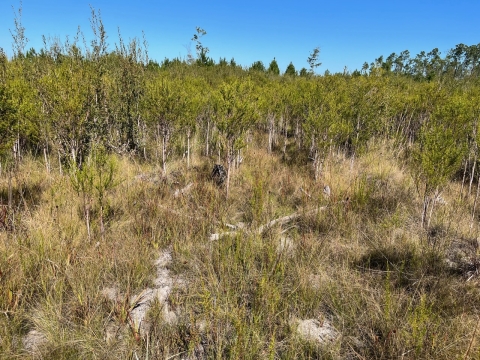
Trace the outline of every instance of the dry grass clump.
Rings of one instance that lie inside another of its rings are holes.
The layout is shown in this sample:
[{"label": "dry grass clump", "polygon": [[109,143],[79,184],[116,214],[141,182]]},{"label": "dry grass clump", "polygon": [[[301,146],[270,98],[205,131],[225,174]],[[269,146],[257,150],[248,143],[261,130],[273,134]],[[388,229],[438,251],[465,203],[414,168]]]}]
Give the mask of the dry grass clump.
[{"label": "dry grass clump", "polygon": [[[49,174],[37,159],[26,160],[11,177],[12,205],[8,207],[8,176],[0,178],[0,202],[7,211],[8,226],[0,227],[0,350],[1,358],[113,358],[154,359],[258,358],[407,359],[475,358],[480,352],[477,336],[479,289],[478,220],[471,227],[472,196],[460,195],[461,186],[452,182],[442,194],[446,203],[436,205],[427,229],[420,227],[421,201],[409,172],[384,144],[372,146],[355,160],[332,152],[325,162],[322,177],[317,182],[312,179],[310,165],[285,160],[252,144],[244,153],[243,165],[233,170],[229,195],[209,178],[215,159],[197,157],[188,169],[184,161],[171,161],[166,175],[158,166],[125,158],[108,157],[115,166],[113,185],[100,197],[93,191],[86,199],[74,188],[70,176],[55,169]],[[132,321],[132,312],[141,302],[146,290],[157,286],[155,261],[167,248],[172,257],[163,272],[179,280],[169,285],[167,298],[148,302],[148,314],[142,327]],[[302,335],[299,323],[335,329],[324,339]],[[89,215],[87,228],[85,205]]]}]

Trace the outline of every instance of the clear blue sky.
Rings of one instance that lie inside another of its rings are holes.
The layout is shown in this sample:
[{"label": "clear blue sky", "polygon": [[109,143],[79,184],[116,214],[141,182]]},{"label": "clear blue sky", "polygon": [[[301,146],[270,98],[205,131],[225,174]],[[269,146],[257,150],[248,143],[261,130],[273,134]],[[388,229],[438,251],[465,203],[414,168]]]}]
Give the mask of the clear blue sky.
[{"label": "clear blue sky", "polygon": [[[266,0],[220,1],[205,0],[161,1],[144,0],[140,1],[70,0],[23,0],[23,12],[22,21],[29,41],[27,48],[33,47],[38,50],[42,47],[42,35],[61,38],[62,42],[67,34],[72,40],[79,25],[87,38],[91,39],[90,22],[90,5],[99,10],[108,34],[108,42],[113,49],[118,40],[118,27],[125,41],[135,37],[141,38],[144,30],[148,42],[150,58],[160,61],[165,58],[186,57],[188,46],[194,54],[196,49],[191,39],[198,25],[207,31],[201,42],[210,49],[210,56],[217,61],[220,57],[233,58],[241,65],[248,66],[257,60],[263,61],[266,67],[275,56],[283,73],[291,60],[297,69],[308,66],[306,60],[310,52],[317,46],[321,48],[320,59],[322,65],[317,72],[322,73],[327,69],[333,72],[342,72],[345,66],[351,71],[359,69],[365,61],[370,62],[381,55],[387,56],[393,52],[399,53],[407,49],[413,57],[422,50],[429,51],[437,46],[444,56],[448,50],[460,43],[471,45],[480,43],[480,0],[467,0],[341,1],[307,1],[287,2]],[[18,10],[20,4],[19,0],[0,0],[0,46],[12,55],[12,38],[9,31],[14,29],[14,13],[11,6]]]}]

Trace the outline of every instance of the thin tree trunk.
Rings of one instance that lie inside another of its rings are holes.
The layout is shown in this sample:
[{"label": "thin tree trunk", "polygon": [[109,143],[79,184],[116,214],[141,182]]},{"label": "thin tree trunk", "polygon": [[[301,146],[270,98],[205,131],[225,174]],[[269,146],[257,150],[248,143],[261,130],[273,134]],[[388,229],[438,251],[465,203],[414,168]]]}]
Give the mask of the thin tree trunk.
[{"label": "thin tree trunk", "polygon": [[317,181],[319,173],[319,153],[317,149],[316,149],[314,153],[314,165],[313,163],[314,169],[314,180]]},{"label": "thin tree trunk", "polygon": [[10,169],[8,177],[8,204],[9,212],[12,213],[13,209],[13,200],[12,181],[12,172]]},{"label": "thin tree trunk", "polygon": [[230,145],[227,145],[226,154],[227,170],[227,174],[226,193],[226,197],[228,200],[229,193],[230,181],[232,169],[232,163],[234,160],[234,158],[231,153],[232,152],[231,147]]},{"label": "thin tree trunk", "polygon": [[187,137],[187,168],[190,168],[190,134],[188,134]]},{"label": "thin tree trunk", "polygon": [[425,228],[426,217],[428,212],[429,200],[429,199],[426,193],[425,193],[424,197],[423,206],[422,216],[421,223],[422,228]]},{"label": "thin tree trunk", "polygon": [[299,119],[297,118],[296,122],[295,137],[295,141],[296,139],[298,149],[301,149],[302,146],[299,126]]},{"label": "thin tree trunk", "polygon": [[58,155],[59,171],[61,176],[63,176],[63,171],[62,167],[61,158],[60,152],[58,149]]},{"label": "thin tree trunk", "polygon": [[71,153],[72,159],[73,164],[75,165],[77,164],[76,153],[75,149],[72,145]]},{"label": "thin tree trunk", "polygon": [[88,238],[89,243],[91,240],[90,222],[90,212],[88,207],[86,210],[86,223]]},{"label": "thin tree trunk", "polygon": [[18,161],[20,161],[21,157],[21,153],[20,138],[19,134],[18,132],[17,139],[17,147]]},{"label": "thin tree trunk", "polygon": [[271,143],[272,150],[273,152],[273,146],[276,146],[277,144],[277,135],[276,130],[277,128],[275,122],[275,116],[273,116],[272,121],[272,145]]},{"label": "thin tree trunk", "polygon": [[268,144],[268,153],[270,154],[272,153],[274,132],[274,116],[272,115],[268,115],[268,127],[269,131]]},{"label": "thin tree trunk", "polygon": [[476,207],[479,195],[480,187],[480,175],[477,180],[477,187],[476,194],[473,207],[472,214],[471,223],[470,228],[473,228],[475,216]]},{"label": "thin tree trunk", "polygon": [[465,183],[467,167],[468,165],[468,160],[470,159],[466,159],[465,162],[463,175],[461,189],[460,194],[460,198],[464,197],[463,196],[463,192]]},{"label": "thin tree trunk", "polygon": [[209,138],[210,126],[210,122],[211,121],[207,120],[207,124],[206,139],[206,155],[208,158],[209,154]]},{"label": "thin tree trunk", "polygon": [[142,129],[142,138],[143,152],[143,156],[145,161],[147,160],[146,151],[146,134],[145,127],[146,129],[145,122],[143,124],[145,125],[141,127],[140,124],[140,118],[138,118],[137,121],[137,125],[139,129]]},{"label": "thin tree trunk", "polygon": [[83,199],[85,216],[86,225],[87,231],[88,240],[90,243],[91,239],[90,222],[90,213],[89,204],[87,203],[87,199],[84,193]]},{"label": "thin tree trunk", "polygon": [[272,130],[270,129],[269,128],[268,144],[268,153],[271,154],[272,150]]},{"label": "thin tree trunk", "polygon": [[[431,227],[430,226],[431,219],[432,217],[435,204],[436,200],[436,196],[429,201],[431,201],[431,205],[428,219],[427,224],[427,228]],[[437,194],[437,191],[434,193]]]},{"label": "thin tree trunk", "polygon": [[159,153],[160,143],[159,145],[160,139],[160,127],[161,126],[157,125],[157,130],[155,136],[156,145],[155,150],[155,155],[157,163],[158,166],[159,155]]},{"label": "thin tree trunk", "polygon": [[48,176],[50,173],[50,165],[48,159],[46,146],[45,148],[44,146],[43,150],[44,154],[44,158],[47,174]]},{"label": "thin tree trunk", "polygon": [[103,242],[105,239],[105,229],[103,215],[103,205],[101,205],[100,208],[100,228],[102,240]]},{"label": "thin tree trunk", "polygon": [[238,151],[237,149],[236,164],[235,168],[237,169],[239,168],[242,161],[241,153],[241,149],[239,149]]},{"label": "thin tree trunk", "polygon": [[162,162],[163,174],[166,175],[166,144],[167,138],[166,140],[166,136],[164,133],[163,137],[162,146]]},{"label": "thin tree trunk", "polygon": [[475,154],[474,158],[474,162],[472,168],[472,173],[470,178],[469,187],[468,196],[472,195],[471,194],[472,185],[474,178],[475,169],[476,167],[477,157]]},{"label": "thin tree trunk", "polygon": [[284,128],[284,139],[283,154],[284,160],[286,157],[286,152],[288,137],[288,135],[286,123],[285,121]]},{"label": "thin tree trunk", "polygon": [[229,192],[230,178],[231,172],[231,160],[227,161],[227,176],[226,193],[226,197],[228,200]]}]

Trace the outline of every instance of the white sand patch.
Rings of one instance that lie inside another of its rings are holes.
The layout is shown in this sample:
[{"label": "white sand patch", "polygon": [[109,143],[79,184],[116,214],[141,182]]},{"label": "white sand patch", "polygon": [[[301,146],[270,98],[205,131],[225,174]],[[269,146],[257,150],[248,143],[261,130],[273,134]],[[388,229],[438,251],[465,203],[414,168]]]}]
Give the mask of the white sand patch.
[{"label": "white sand patch", "polygon": [[24,347],[26,351],[33,353],[37,353],[42,345],[46,343],[47,340],[44,334],[36,330],[31,330],[28,334],[23,337],[22,342]]},{"label": "white sand patch", "polygon": [[[182,284],[182,280],[173,277],[167,267],[172,261],[171,250],[165,250],[160,255],[155,262],[157,269],[156,277],[153,282],[154,287],[145,289],[141,292],[130,297],[129,302],[131,307],[129,313],[130,326],[133,327],[133,331],[143,336],[149,331],[150,325],[146,319],[147,314],[153,304],[157,301],[162,308],[163,318],[167,323],[172,324],[177,321],[177,314],[169,309],[168,298],[174,285]],[[112,301],[120,301],[124,297],[117,288],[104,288],[101,293],[108,299]],[[112,341],[111,336],[108,336],[108,341]]]},{"label": "white sand patch", "polygon": [[277,254],[282,254],[293,255],[295,250],[295,245],[292,239],[288,237],[282,237],[278,240],[277,249]]},{"label": "white sand patch", "polygon": [[328,320],[324,320],[321,322],[315,319],[309,319],[307,320],[297,320],[297,332],[300,336],[306,340],[315,342],[321,345],[325,345],[330,344],[337,340],[340,334],[338,332],[331,324]]}]

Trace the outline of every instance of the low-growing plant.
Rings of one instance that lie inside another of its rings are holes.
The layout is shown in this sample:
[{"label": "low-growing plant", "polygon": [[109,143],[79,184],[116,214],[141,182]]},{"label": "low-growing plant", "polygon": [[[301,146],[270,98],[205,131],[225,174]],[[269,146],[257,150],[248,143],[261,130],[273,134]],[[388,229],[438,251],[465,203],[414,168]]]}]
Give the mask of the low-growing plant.
[{"label": "low-growing plant", "polygon": [[105,151],[101,146],[93,149],[90,155],[84,163],[78,165],[74,163],[71,164],[70,179],[73,188],[82,198],[83,213],[87,229],[89,242],[92,236],[90,227],[91,219],[92,201],[97,201],[101,238],[104,239],[105,229],[104,221],[106,206],[106,197],[109,191],[115,187],[119,183],[114,179],[116,168],[115,160],[107,155]]}]

